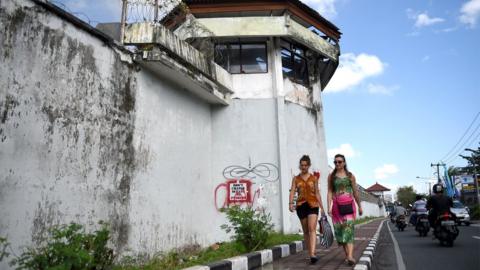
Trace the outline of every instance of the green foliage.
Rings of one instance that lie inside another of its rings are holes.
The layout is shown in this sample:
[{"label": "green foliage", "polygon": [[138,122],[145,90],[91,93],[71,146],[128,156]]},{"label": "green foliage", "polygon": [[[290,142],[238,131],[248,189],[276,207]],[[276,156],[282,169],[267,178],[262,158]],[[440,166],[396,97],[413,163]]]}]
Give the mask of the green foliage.
[{"label": "green foliage", "polygon": [[85,232],[82,225],[71,223],[72,224],[55,226],[50,229],[48,237],[37,248],[29,248],[19,257],[12,262],[12,265],[17,265],[17,269],[59,270],[78,270],[82,269],[100,270],[109,268],[112,264],[114,259],[113,250],[107,247],[108,242],[110,238],[110,233],[106,224],[102,224],[102,228],[91,234]]},{"label": "green foliage", "polygon": [[257,211],[250,207],[242,208],[238,206],[235,206],[221,210],[225,212],[230,223],[230,225],[224,224],[220,227],[228,233],[234,232],[232,239],[244,245],[247,251],[251,251],[265,247],[269,234],[272,232],[273,226],[271,222],[271,216],[263,211]]},{"label": "green foliage", "polygon": [[406,207],[410,204],[414,204],[412,203],[415,202],[416,193],[413,188],[413,186],[403,186],[398,189],[396,194],[397,196],[397,200],[401,202],[404,207]]},{"label": "green foliage", "polygon": [[470,208],[471,211],[470,212],[471,219],[475,220],[479,220],[480,218],[480,207],[478,204]]},{"label": "green foliage", "polygon": [[3,259],[7,258],[10,255],[6,250],[10,244],[8,242],[6,238],[0,237],[0,263]]}]

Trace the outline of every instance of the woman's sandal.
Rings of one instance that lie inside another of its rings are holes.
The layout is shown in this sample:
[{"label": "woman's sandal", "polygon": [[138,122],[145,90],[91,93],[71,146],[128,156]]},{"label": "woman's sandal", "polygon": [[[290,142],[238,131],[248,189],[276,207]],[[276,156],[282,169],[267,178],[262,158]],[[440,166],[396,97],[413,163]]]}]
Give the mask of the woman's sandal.
[{"label": "woman's sandal", "polygon": [[348,265],[350,266],[354,266],[356,263],[356,262],[353,258],[352,260],[348,259],[346,260]]}]

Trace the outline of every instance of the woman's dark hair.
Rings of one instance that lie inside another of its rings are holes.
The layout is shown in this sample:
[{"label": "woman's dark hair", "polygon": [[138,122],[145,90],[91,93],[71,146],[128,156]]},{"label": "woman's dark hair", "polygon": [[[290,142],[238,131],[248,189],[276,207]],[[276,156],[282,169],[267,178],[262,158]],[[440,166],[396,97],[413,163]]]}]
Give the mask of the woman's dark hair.
[{"label": "woman's dark hair", "polygon": [[311,163],[311,161],[309,156],[307,155],[303,155],[300,160],[299,163],[301,163],[303,161],[307,162],[307,163],[310,167]]},{"label": "woman's dark hair", "polygon": [[[338,155],[335,155],[334,159],[338,158],[342,158],[343,161],[345,166],[344,167],[345,170],[347,175],[350,179],[351,182],[352,173],[348,171],[347,165],[346,162],[345,156],[341,154],[336,154]],[[333,181],[335,176],[337,172],[337,170],[335,167],[330,176],[328,180],[328,187],[333,193]]]}]

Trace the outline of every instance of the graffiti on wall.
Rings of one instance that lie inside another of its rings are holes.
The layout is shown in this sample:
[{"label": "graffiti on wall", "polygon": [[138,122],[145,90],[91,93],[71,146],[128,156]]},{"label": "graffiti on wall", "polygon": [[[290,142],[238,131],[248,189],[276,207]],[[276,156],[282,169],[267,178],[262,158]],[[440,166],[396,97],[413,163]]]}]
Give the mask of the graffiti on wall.
[{"label": "graffiti on wall", "polygon": [[279,171],[276,165],[269,163],[260,163],[252,167],[250,161],[248,167],[237,165],[232,165],[225,168],[222,173],[225,181],[217,186],[214,193],[214,202],[217,210],[233,205],[241,205],[245,204],[249,206],[253,206],[255,202],[262,204],[266,199],[262,196],[262,192],[265,188],[266,184],[270,184],[279,180]]}]

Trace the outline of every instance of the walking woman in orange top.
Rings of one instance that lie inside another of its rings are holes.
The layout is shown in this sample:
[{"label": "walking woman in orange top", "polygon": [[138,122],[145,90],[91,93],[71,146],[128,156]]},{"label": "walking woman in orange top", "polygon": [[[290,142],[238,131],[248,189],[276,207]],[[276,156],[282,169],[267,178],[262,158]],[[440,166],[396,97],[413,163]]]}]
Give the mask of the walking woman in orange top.
[{"label": "walking woman in orange top", "polygon": [[[296,210],[302,226],[305,244],[308,249],[311,264],[317,263],[318,259],[315,253],[316,249],[316,228],[318,219],[319,209],[320,208],[323,215],[324,211],[318,185],[319,179],[309,172],[309,170],[311,163],[309,156],[305,155],[300,159],[300,174],[293,178],[289,196],[289,210],[292,212]],[[295,206],[293,201],[296,190],[298,193],[298,198]]]}]

